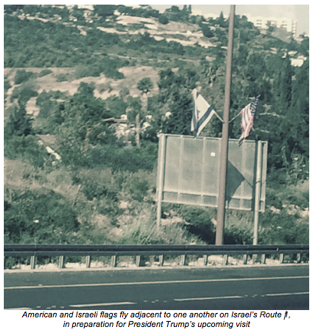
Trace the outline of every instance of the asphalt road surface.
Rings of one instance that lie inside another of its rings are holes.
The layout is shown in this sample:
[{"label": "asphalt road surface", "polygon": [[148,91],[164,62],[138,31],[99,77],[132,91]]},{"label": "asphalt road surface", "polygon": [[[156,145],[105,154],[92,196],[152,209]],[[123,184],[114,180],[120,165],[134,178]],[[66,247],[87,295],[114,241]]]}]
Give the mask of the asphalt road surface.
[{"label": "asphalt road surface", "polygon": [[309,310],[309,264],[286,265],[279,266],[222,267],[206,268],[188,268],[128,269],[117,269],[70,271],[66,270],[50,272],[37,271],[27,272],[4,272],[4,309],[63,310],[94,310],[98,309],[127,310],[221,310]]}]

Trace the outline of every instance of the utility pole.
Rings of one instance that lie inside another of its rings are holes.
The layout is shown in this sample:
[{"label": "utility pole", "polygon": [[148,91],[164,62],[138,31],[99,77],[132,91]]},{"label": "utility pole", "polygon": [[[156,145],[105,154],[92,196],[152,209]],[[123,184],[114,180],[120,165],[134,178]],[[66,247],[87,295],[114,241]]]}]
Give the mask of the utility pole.
[{"label": "utility pole", "polygon": [[226,184],[227,167],[228,157],[228,139],[229,117],[230,96],[231,82],[231,71],[232,61],[233,41],[234,19],[235,9],[235,5],[230,5],[229,28],[228,43],[227,56],[226,73],[225,92],[224,109],[223,120],[224,118],[222,133],[221,153],[220,170],[218,204],[217,222],[216,233],[216,245],[222,245],[223,243],[224,224],[225,218],[225,206]]},{"label": "utility pole", "polygon": [[136,143],[137,147],[141,148],[140,147],[140,127],[139,112],[136,117]]}]

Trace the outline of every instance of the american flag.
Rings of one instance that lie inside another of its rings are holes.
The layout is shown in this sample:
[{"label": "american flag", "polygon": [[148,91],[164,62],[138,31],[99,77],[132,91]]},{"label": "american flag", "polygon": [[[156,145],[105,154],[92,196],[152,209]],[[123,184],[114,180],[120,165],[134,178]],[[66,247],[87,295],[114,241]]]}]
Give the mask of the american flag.
[{"label": "american flag", "polygon": [[248,137],[251,129],[254,123],[258,102],[260,95],[256,97],[254,101],[249,104],[244,108],[240,111],[242,118],[241,117],[241,122],[242,134],[239,140],[239,145],[243,144],[244,139]]}]

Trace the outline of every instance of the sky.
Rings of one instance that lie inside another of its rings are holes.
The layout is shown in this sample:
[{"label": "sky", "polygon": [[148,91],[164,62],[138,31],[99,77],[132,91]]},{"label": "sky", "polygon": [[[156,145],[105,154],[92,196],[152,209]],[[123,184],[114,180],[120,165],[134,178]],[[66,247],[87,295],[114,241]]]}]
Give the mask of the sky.
[{"label": "sky", "polygon": [[[235,12],[236,15],[240,15],[249,14],[253,16],[261,16],[286,17],[291,18],[297,20],[297,35],[304,33],[309,34],[309,5],[290,5],[236,5]],[[224,17],[229,15],[230,9],[230,5],[192,5],[193,14],[205,15],[211,13],[215,14],[219,14],[223,12]],[[152,5],[152,7],[160,11],[162,11],[172,6],[173,5]],[[283,2],[288,4],[288,1]],[[181,8],[182,6],[177,5]]]}]

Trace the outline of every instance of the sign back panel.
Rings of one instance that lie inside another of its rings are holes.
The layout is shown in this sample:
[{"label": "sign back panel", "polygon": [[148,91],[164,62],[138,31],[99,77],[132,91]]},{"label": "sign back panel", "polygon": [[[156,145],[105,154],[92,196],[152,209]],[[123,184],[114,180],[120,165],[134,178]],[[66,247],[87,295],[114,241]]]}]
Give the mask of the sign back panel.
[{"label": "sign back panel", "polygon": [[[162,196],[162,202],[166,202],[213,207],[217,207],[219,183],[221,140],[220,138],[214,138],[185,136],[162,134],[160,138],[158,168],[157,192],[161,186]],[[255,186],[255,180],[257,161],[257,141],[245,140],[243,144],[239,147],[238,140],[229,139],[227,174],[226,197],[225,208],[244,210],[254,210]],[[267,155],[267,142],[262,142],[261,181],[261,190],[259,206],[259,211],[264,212],[265,208],[266,175]]]}]

